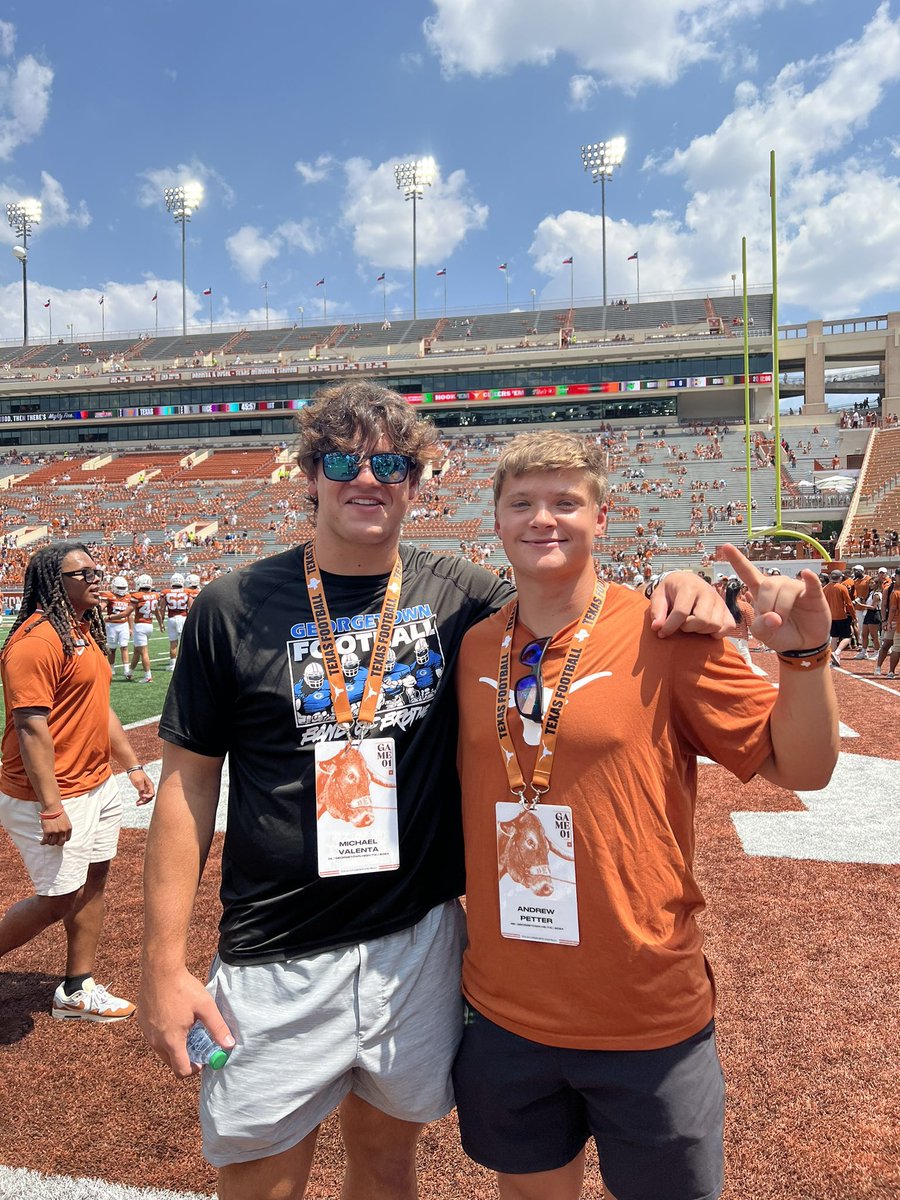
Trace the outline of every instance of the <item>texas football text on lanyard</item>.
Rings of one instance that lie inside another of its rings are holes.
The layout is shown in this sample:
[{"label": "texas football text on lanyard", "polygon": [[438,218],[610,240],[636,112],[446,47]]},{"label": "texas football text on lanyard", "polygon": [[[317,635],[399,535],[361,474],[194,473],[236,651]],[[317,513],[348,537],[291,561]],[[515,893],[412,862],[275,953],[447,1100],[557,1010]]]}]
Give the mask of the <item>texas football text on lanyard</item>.
[{"label": "texas football text on lanyard", "polygon": [[391,738],[366,737],[374,725],[399,604],[402,581],[402,564],[398,556],[392,569],[378,621],[364,692],[355,716],[351,706],[337,648],[313,541],[304,548],[304,570],[310,603],[317,630],[323,669],[327,678],[335,719],[347,732],[347,739],[315,743],[318,871],[321,877],[397,869],[399,865],[399,835],[397,809],[395,746]]},{"label": "texas football text on lanyard", "polygon": [[[579,933],[572,811],[569,806],[546,803],[543,799],[549,791],[561,720],[587,642],[601,612],[607,587],[599,582],[567,645],[564,664],[543,720],[535,765],[530,783],[524,779],[508,724],[512,646],[518,610],[517,604],[512,604],[500,652],[496,709],[497,735],[510,790],[517,800],[496,803],[501,934],[508,938],[565,945],[579,945]],[[559,859],[559,865],[551,870],[551,855]]]}]

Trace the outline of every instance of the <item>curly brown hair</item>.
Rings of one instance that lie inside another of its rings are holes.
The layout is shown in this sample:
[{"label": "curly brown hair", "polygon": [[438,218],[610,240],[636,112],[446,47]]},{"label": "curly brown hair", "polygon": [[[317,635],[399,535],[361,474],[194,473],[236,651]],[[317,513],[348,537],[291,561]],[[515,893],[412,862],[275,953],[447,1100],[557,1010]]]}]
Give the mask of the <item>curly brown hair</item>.
[{"label": "curly brown hair", "polygon": [[438,433],[434,426],[418,414],[400,394],[369,380],[356,380],[322,389],[311,402],[297,412],[297,422],[299,434],[296,461],[307,478],[315,474],[317,461],[328,451],[355,452],[373,445],[382,437],[387,438],[393,450],[409,456],[413,461],[411,477],[413,483],[418,482],[426,465],[437,457]]}]

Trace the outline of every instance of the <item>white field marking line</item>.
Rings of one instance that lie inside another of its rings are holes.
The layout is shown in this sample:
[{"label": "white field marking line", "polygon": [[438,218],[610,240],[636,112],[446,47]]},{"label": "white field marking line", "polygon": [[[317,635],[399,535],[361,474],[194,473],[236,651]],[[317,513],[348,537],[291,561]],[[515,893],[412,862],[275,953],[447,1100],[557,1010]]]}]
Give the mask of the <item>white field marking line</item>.
[{"label": "white field marking line", "polygon": [[124,726],[123,727],[126,731],[150,725],[158,722],[161,714],[156,715],[156,716],[137,721]]},{"label": "white field marking line", "polygon": [[882,691],[888,694],[896,697],[900,694],[895,690],[886,684],[878,677],[863,675],[859,675],[843,667],[831,668],[842,673],[846,676],[869,686],[873,686]]}]

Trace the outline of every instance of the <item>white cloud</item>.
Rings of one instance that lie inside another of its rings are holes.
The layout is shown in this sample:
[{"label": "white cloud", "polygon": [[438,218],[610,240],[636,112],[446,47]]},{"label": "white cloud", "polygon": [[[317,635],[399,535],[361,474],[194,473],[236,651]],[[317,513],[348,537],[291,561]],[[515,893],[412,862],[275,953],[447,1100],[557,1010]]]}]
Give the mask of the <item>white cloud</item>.
[{"label": "white cloud", "polygon": [[592,100],[599,90],[599,86],[593,76],[577,74],[571,77],[569,81],[569,99],[570,107],[576,110],[586,110]]},{"label": "white cloud", "polygon": [[425,39],[447,75],[467,73],[477,76],[502,73],[524,64],[544,66],[561,54],[570,57],[580,69],[629,90],[646,83],[672,84],[689,66],[712,57],[730,61],[736,24],[743,18],[758,16],[767,7],[780,6],[791,0],[647,0],[626,5],[617,0],[520,0],[433,0],[436,13],[424,22]]},{"label": "white cloud", "polygon": [[[29,341],[36,343],[49,340],[52,325],[52,340],[71,340],[70,324],[76,341],[88,340],[98,349],[103,323],[107,338],[155,332],[157,311],[159,331],[181,331],[182,297],[180,280],[158,279],[151,276],[135,284],[109,280],[102,287],[64,290],[44,285],[39,275],[33,278],[29,273]],[[265,322],[265,301],[243,308],[232,305],[227,296],[215,293],[211,299],[214,325],[248,326]],[[0,322],[10,337],[18,337],[22,328],[22,293],[20,281],[0,286]],[[189,333],[205,334],[209,328],[209,298],[189,289],[185,298]],[[297,317],[296,312],[270,304],[269,319],[271,327],[290,325]],[[213,343],[219,345],[223,339],[217,329]],[[48,299],[52,302],[49,310],[43,306]],[[102,310],[99,304],[101,294],[105,298]],[[155,305],[151,300],[155,293],[159,296]]]},{"label": "white cloud", "polygon": [[900,23],[890,19],[888,3],[882,3],[858,41],[846,43],[830,54],[810,61],[787,64],[761,95],[751,83],[740,84],[735,93],[736,107],[713,133],[696,138],[684,151],[677,151],[663,168],[666,173],[684,175],[687,187],[699,189],[736,182],[746,176],[749,163],[747,147],[776,147],[780,170],[803,170],[824,154],[834,153],[865,125],[883,99],[886,88],[900,80]]},{"label": "white cloud", "polygon": [[139,174],[138,203],[143,208],[157,207],[163,203],[163,194],[166,188],[193,182],[200,182],[205,189],[201,208],[215,197],[226,207],[231,207],[235,201],[235,191],[216,170],[197,159],[193,159],[188,163],[183,163],[171,167],[149,168]]},{"label": "white cloud", "polygon": [[46,171],[42,171],[41,176],[42,184],[40,194],[43,208],[42,223],[44,227],[73,226],[82,229],[87,228],[91,222],[91,217],[84,200],[80,200],[73,209],[65,195],[61,184]]},{"label": "white cloud", "polygon": [[335,163],[334,158],[328,154],[320,154],[314,163],[298,161],[294,164],[295,170],[299,173],[306,184],[312,184],[321,182],[329,176]]},{"label": "white cloud", "polygon": [[298,222],[284,222],[268,235],[255,226],[246,225],[226,239],[226,249],[234,266],[245,279],[259,281],[266,266],[277,259],[285,249],[298,250],[306,254],[313,254],[321,247],[322,239],[315,225],[308,219]]},{"label": "white cloud", "polygon": [[289,248],[299,250],[307,254],[314,254],[321,248],[322,238],[318,229],[308,217],[298,222],[285,222],[278,226],[276,233]]},{"label": "white cloud", "polygon": [[0,55],[5,58],[11,57],[14,52],[15,42],[15,28],[11,23],[4,21],[0,21]]},{"label": "white cloud", "polygon": [[[607,220],[608,295],[634,294],[635,273],[627,255],[639,249],[642,294],[729,285],[731,271],[740,271],[740,238],[747,236],[749,283],[767,286],[771,283],[769,149],[776,150],[779,266],[779,291],[782,302],[821,312],[824,300],[835,315],[852,315],[873,296],[895,289],[900,272],[900,182],[889,142],[847,153],[847,148],[895,96],[900,77],[900,20],[891,20],[888,4],[882,3],[858,38],[815,60],[789,64],[764,88],[744,82],[735,89],[735,108],[713,132],[697,137],[661,164],[648,159],[642,168],[650,181],[657,171],[683,182],[686,198],[682,212],[656,212],[644,224]],[[574,249],[577,294],[601,294],[600,217],[569,212],[546,218],[537,228],[531,250],[537,268],[548,277],[547,294],[559,298],[567,293],[567,271],[559,263]]]},{"label": "white cloud", "polygon": [[[411,262],[411,204],[396,187],[394,165],[407,159],[395,158],[375,166],[363,158],[352,158],[345,163],[346,188],[342,209],[342,222],[352,230],[355,253],[376,267],[408,270]],[[484,228],[489,210],[471,195],[465,171],[457,170],[444,178],[438,168],[433,185],[427,188],[416,209],[417,241],[417,261],[420,266],[442,266],[470,231]]]},{"label": "white cloud", "polygon": [[[20,145],[30,141],[41,131],[48,115],[51,89],[54,76],[53,70],[29,54],[0,68],[0,159],[8,160]],[[4,59],[12,60],[15,50],[15,27],[7,22],[0,22],[0,53]]]},{"label": "white cloud", "polygon": [[[41,230],[70,226],[80,229],[87,228],[91,222],[91,217],[85,202],[81,200],[74,207],[67,199],[61,184],[49,172],[43,171],[41,175],[41,188],[34,198],[40,200],[42,207],[41,221],[39,226]],[[8,184],[0,184],[0,207],[23,198],[23,191]],[[5,227],[0,230],[0,244],[10,244],[17,240],[12,230]]]},{"label": "white cloud", "polygon": [[226,239],[226,249],[235,268],[245,278],[252,281],[259,280],[266,266],[279,256],[282,246],[282,239],[276,235],[265,236],[256,226],[244,225],[237,232]]}]

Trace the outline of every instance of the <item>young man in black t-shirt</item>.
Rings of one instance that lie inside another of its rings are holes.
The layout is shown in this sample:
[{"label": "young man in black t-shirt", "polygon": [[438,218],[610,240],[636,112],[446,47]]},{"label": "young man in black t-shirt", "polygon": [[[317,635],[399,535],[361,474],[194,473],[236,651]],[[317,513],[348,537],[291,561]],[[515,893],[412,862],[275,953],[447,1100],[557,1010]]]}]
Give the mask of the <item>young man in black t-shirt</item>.
[{"label": "young man in black t-shirt", "polygon": [[[399,544],[400,527],[425,466],[435,455],[436,433],[397,395],[367,382],[327,389],[300,412],[300,464],[316,514],[316,540],[210,583],[191,608],[159,730],[166,744],[157,807],[148,837],[145,877],[145,954],[139,1021],[150,1044],[179,1077],[197,1073],[184,1048],[187,1029],[199,1019],[218,1042],[235,1048],[225,1071],[204,1073],[201,1102],[205,1154],[218,1168],[222,1200],[303,1196],[321,1120],[339,1106],[347,1159],[346,1200],[415,1198],[415,1148],[422,1126],[453,1107],[448,1073],[461,1031],[460,964],[464,930],[457,898],[464,887],[459,794],[455,768],[456,714],[450,676],[464,632],[511,596],[509,585],[471,562]],[[223,852],[219,954],[206,990],[184,965],[191,910],[212,837],[225,754],[229,760],[228,824]],[[662,636],[680,627],[711,633],[725,622],[719,600],[693,576],[671,576],[653,602]],[[354,682],[366,671],[365,690]]]}]

